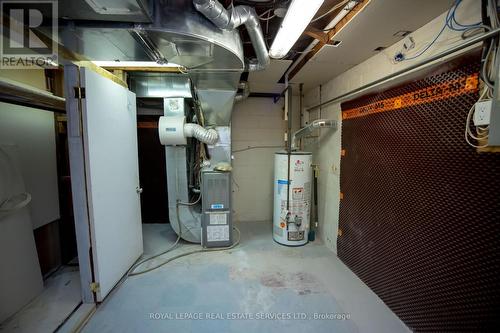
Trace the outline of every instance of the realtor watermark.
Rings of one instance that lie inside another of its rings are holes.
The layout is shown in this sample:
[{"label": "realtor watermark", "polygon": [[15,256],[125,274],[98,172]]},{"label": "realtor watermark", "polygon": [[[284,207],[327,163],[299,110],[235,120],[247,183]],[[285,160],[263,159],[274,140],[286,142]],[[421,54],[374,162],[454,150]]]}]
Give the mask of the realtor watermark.
[{"label": "realtor watermark", "polygon": [[57,66],[57,39],[58,30],[57,1],[11,1],[3,0],[1,3],[1,32],[0,55],[1,59],[0,64],[0,68],[5,69],[30,69],[42,67],[45,68],[52,68]]},{"label": "realtor watermark", "polygon": [[148,319],[153,320],[277,320],[281,321],[286,320],[350,320],[351,316],[350,313],[342,313],[330,312],[320,313],[316,312],[312,313],[296,312],[232,312],[228,313],[214,312],[152,312],[148,314]]}]

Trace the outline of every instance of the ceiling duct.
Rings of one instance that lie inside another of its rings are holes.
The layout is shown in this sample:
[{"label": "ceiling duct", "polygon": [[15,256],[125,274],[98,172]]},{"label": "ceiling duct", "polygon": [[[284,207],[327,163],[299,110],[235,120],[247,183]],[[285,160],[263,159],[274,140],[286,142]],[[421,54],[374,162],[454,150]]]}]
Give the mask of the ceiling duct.
[{"label": "ceiling duct", "polygon": [[[252,7],[240,6],[230,11],[231,15],[221,6],[216,7],[223,9],[228,19],[224,30],[215,25],[197,10],[193,4],[193,0],[149,0],[147,8],[151,8],[150,22],[138,23],[127,21],[115,22],[113,15],[100,15],[96,22],[96,11],[90,10],[86,0],[59,0],[59,8],[71,7],[74,12],[78,12],[78,19],[73,19],[69,12],[59,23],[60,32],[59,40],[64,47],[93,61],[151,61],[172,63],[186,67],[195,92],[205,115],[206,125],[229,126],[235,96],[239,85],[241,73],[247,69],[252,70],[262,69],[269,64],[269,57],[265,46],[259,21]],[[252,38],[258,56],[256,61],[245,64],[243,52],[243,46],[237,27],[242,24],[246,26]],[[154,87],[154,81],[143,93],[156,95],[162,92]],[[98,3],[114,3],[113,0],[99,0]],[[116,0],[115,9],[120,1]],[[107,17],[113,18],[108,21]]]},{"label": "ceiling duct", "polygon": [[252,42],[257,57],[257,61],[250,61],[245,64],[245,69],[249,71],[256,71],[265,69],[269,65],[270,61],[267,48],[264,39],[258,16],[253,8],[249,6],[238,6],[234,7],[230,10],[226,10],[221,3],[216,0],[193,0],[196,9],[200,12],[219,28],[224,30],[231,31],[244,24]]},{"label": "ceiling duct", "polygon": [[192,94],[189,79],[187,76],[183,75],[168,73],[158,73],[142,72],[144,73],[131,72],[129,78],[129,89],[134,92],[138,98],[192,98]]}]

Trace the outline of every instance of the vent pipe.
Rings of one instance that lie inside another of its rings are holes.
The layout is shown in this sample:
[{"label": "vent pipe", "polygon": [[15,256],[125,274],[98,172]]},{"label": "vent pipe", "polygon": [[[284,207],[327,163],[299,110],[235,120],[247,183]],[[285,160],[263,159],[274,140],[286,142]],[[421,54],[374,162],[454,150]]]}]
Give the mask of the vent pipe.
[{"label": "vent pipe", "polygon": [[294,133],[291,141],[292,143],[292,150],[297,149],[296,145],[297,141],[298,140],[308,134],[312,133],[314,129],[321,128],[332,128],[337,129],[337,122],[336,120],[328,119],[317,119],[319,120],[315,120],[311,123],[305,127],[300,129]]},{"label": "vent pipe", "polygon": [[237,6],[228,11],[223,5],[216,0],[193,0],[194,7],[219,28],[223,30],[233,30],[244,24],[250,37],[254,49],[257,57],[257,61],[251,60],[245,64],[246,71],[257,71],[265,69],[269,65],[270,60],[258,16],[253,8],[249,6]]}]

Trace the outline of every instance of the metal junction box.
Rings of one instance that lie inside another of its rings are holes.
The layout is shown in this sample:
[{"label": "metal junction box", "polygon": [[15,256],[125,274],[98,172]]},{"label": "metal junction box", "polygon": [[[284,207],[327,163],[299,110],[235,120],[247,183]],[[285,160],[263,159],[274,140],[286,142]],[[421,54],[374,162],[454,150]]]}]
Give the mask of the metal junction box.
[{"label": "metal junction box", "polygon": [[232,245],[233,242],[232,231],[231,196],[231,172],[221,172],[210,170],[202,171],[202,246],[207,248],[214,247],[226,247]]}]

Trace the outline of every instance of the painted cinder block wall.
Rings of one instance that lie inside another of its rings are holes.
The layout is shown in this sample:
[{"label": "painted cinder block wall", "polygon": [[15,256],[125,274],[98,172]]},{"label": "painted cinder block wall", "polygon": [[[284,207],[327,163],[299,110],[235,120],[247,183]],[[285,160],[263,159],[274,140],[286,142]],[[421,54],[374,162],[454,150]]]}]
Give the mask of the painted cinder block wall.
[{"label": "painted cinder block wall", "polygon": [[[257,98],[251,97],[242,102],[235,104],[232,116],[232,147],[234,158],[232,162],[233,168],[233,181],[232,186],[234,219],[239,222],[272,221],[273,198],[274,153],[281,148],[261,148],[238,152],[233,152],[251,146],[269,146],[284,147],[285,141],[286,122],[284,118],[284,98],[275,103],[272,98]],[[294,96],[292,103],[293,116],[292,127],[295,130],[299,128],[299,101],[298,96]]]},{"label": "painted cinder block wall", "polygon": [[[455,45],[462,43],[461,32],[452,31],[447,28],[434,45],[421,56],[415,59],[396,63],[392,59],[396,53],[402,49],[402,41],[399,42],[325,83],[309,90],[304,95],[304,108],[319,104],[321,88],[321,100],[324,101],[348,92],[395,72],[443,51]],[[314,162],[319,165],[320,170],[318,182],[318,210],[320,226],[318,232],[321,239],[332,251],[337,252],[337,238],[339,219],[341,144],[341,125],[339,130],[333,133],[325,129],[321,130],[318,138],[312,138],[304,140],[304,150],[313,151]],[[427,46],[434,38],[444,25],[447,13],[445,12],[411,34],[416,44],[415,48],[411,54]],[[457,11],[456,16],[459,22],[467,24],[480,22],[480,1],[472,0],[464,0]],[[341,112],[340,103],[332,103],[321,108],[321,117],[337,119],[341,123]],[[316,110],[311,112],[303,111],[302,125],[319,117],[319,112]],[[474,46],[461,52],[464,53],[476,47]]]}]

